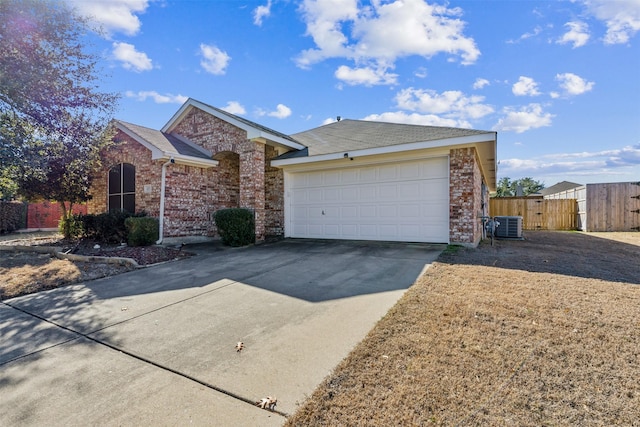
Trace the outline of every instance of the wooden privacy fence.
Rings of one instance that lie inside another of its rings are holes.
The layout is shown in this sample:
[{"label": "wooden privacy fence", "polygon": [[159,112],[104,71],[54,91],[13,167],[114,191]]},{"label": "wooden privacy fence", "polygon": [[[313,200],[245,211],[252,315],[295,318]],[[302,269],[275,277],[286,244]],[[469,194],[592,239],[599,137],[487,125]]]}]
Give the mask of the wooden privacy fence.
[{"label": "wooden privacy fence", "polygon": [[506,198],[494,198],[490,199],[490,216],[519,216],[523,217],[523,229],[528,230],[573,230],[577,229],[578,208],[576,199],[549,199],[522,197],[510,197]]}]

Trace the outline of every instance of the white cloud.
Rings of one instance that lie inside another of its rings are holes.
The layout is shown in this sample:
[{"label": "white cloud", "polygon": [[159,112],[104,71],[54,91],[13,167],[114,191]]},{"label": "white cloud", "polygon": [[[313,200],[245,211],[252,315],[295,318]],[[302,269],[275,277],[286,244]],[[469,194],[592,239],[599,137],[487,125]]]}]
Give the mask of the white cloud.
[{"label": "white cloud", "polygon": [[568,22],[564,25],[569,28],[569,31],[564,34],[560,39],[558,39],[557,43],[562,44],[572,43],[574,48],[580,47],[585,45],[589,39],[590,35],[588,31],[588,26],[586,23],[578,21],[574,21],[572,22]]},{"label": "white cloud", "polygon": [[405,110],[442,115],[446,118],[460,121],[462,119],[477,119],[485,116],[495,111],[492,107],[482,102],[486,99],[482,96],[467,96],[459,91],[445,91],[441,93],[431,90],[408,88],[400,91],[396,96],[395,100],[399,108]]},{"label": "white cloud", "polygon": [[570,174],[574,176],[592,176],[596,174],[610,174],[617,170],[620,171],[631,168],[631,177],[635,176],[633,170],[640,166],[640,143],[633,146],[626,146],[620,149],[606,150],[594,152],[561,153],[553,154],[527,159],[504,159],[500,161],[500,174],[504,176],[516,175],[535,175],[540,177],[547,175],[558,175],[566,177]]},{"label": "white cloud", "polygon": [[274,117],[279,119],[283,119],[288,117],[292,114],[292,110],[284,104],[278,104],[275,111],[270,112],[259,109],[256,113],[260,116],[265,116]]},{"label": "white cloud", "polygon": [[518,43],[523,40],[528,40],[526,39],[532,38],[540,34],[543,30],[544,29],[540,26],[536,26],[533,30],[532,32],[525,33],[521,35],[518,39],[513,40],[513,39],[506,41],[510,44],[514,44]]},{"label": "white cloud", "polygon": [[79,14],[92,20],[103,30],[109,35],[120,32],[130,36],[137,34],[141,28],[141,23],[137,15],[145,12],[149,4],[149,0],[67,0],[69,4],[76,8]]},{"label": "white cloud", "polygon": [[272,1],[268,0],[267,4],[256,7],[253,12],[254,14],[254,24],[258,26],[262,26],[263,19],[270,16],[271,12]]},{"label": "white cloud", "polygon": [[214,45],[209,45],[202,43],[200,46],[200,54],[203,58],[199,64],[208,72],[215,75],[224,75],[231,58],[228,54]]},{"label": "white cloud", "polygon": [[441,117],[437,115],[431,114],[408,113],[402,112],[385,112],[380,114],[372,114],[363,118],[363,120],[372,121],[377,121],[395,123],[411,124],[427,126],[437,126],[463,128],[470,128],[472,127],[470,123],[464,120],[459,120]]},{"label": "white cloud", "polygon": [[589,82],[581,77],[575,74],[571,73],[564,73],[562,74],[557,74],[556,79],[559,83],[560,87],[564,90],[565,94],[568,95],[573,96],[582,94],[591,90],[595,84],[594,82]]},{"label": "white cloud", "polygon": [[242,106],[239,102],[235,101],[229,101],[226,106],[221,108],[223,110],[231,114],[241,115],[246,113],[244,106]]},{"label": "white cloud", "polygon": [[169,103],[182,104],[187,101],[188,97],[178,94],[179,95],[167,94],[161,94],[155,91],[140,91],[136,92],[128,91],[124,93],[126,97],[135,99],[139,101],[145,101],[149,98],[158,104],[164,104]]},{"label": "white cloud", "polygon": [[[306,34],[312,37],[316,47],[303,51],[296,59],[297,66],[307,68],[314,64],[330,58],[342,58],[354,61],[356,66],[350,70],[375,69],[378,75],[385,75],[388,69],[393,69],[395,62],[398,58],[417,55],[429,58],[440,53],[447,54],[454,58],[458,58],[464,64],[474,63],[480,54],[474,40],[463,34],[465,23],[459,19],[461,9],[429,4],[422,0],[373,1],[368,5],[362,5],[356,0],[304,0],[300,8],[307,30]],[[395,79],[387,79],[389,85]],[[365,85],[371,80],[363,79]]]},{"label": "white cloud", "polygon": [[524,76],[520,76],[518,81],[513,85],[512,90],[513,94],[517,96],[535,96],[540,95],[540,91],[538,89],[538,83],[533,79],[529,77]]},{"label": "white cloud", "polygon": [[593,15],[596,19],[603,21],[607,27],[607,31],[604,38],[605,44],[624,44],[640,30],[640,0],[583,0],[588,12]]},{"label": "white cloud", "polygon": [[363,85],[367,86],[395,84],[397,83],[397,74],[393,74],[387,73],[385,69],[373,69],[368,67],[358,68],[353,68],[343,65],[336,70],[335,75],[336,78],[350,85]]},{"label": "white cloud", "polygon": [[486,86],[490,85],[490,84],[489,80],[482,78],[477,78],[473,85],[473,89],[481,89],[485,87]]},{"label": "white cloud", "polygon": [[116,60],[121,61],[124,68],[138,72],[147,71],[151,70],[153,67],[152,61],[144,52],[140,52],[136,50],[134,45],[122,42],[113,42],[113,55]]},{"label": "white cloud", "polygon": [[428,75],[428,70],[424,67],[419,67],[414,73],[415,76],[419,78],[426,78]]},{"label": "white cloud", "polygon": [[517,110],[511,107],[506,107],[503,109],[504,117],[500,119],[493,129],[499,131],[514,131],[517,133],[522,133],[528,130],[543,127],[550,126],[553,116],[552,114],[543,112],[541,104],[532,103]]}]

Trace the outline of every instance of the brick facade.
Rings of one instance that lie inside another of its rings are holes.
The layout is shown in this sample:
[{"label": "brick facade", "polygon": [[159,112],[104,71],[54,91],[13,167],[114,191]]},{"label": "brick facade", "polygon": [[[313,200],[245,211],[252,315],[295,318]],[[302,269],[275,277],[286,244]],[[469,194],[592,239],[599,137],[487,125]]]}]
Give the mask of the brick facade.
[{"label": "brick facade", "polygon": [[[267,236],[282,236],[284,232],[284,193],[283,172],[270,166],[269,161],[278,155],[276,149],[259,141],[248,140],[245,131],[201,110],[195,108],[190,110],[171,132],[187,139],[211,152],[213,158],[219,162],[218,167],[204,168],[175,164],[168,165],[166,169],[164,237],[199,236],[214,237],[218,234],[211,217],[215,211],[226,208],[240,207],[249,209],[255,213],[256,231],[256,241],[262,241]],[[102,154],[104,167],[95,177],[92,192],[93,198],[88,205],[89,214],[107,211],[108,170],[119,163],[133,164],[136,172],[136,211],[144,211],[155,217],[159,217],[162,165],[166,160],[151,160],[151,152],[123,132],[118,131],[114,139],[118,144]]]},{"label": "brick facade", "polygon": [[472,246],[477,246],[482,236],[482,177],[479,165],[479,161],[475,148],[463,148],[450,150],[450,190],[450,242]]},{"label": "brick facade", "polygon": [[213,158],[221,162],[214,173],[214,181],[217,193],[211,204],[212,211],[228,207],[240,207],[252,210],[255,214],[256,232],[256,241],[263,241],[266,235],[265,188],[265,171],[267,167],[265,157],[266,144],[260,142],[248,140],[245,131],[225,121],[196,108],[192,108],[171,132],[182,136],[213,153]]},{"label": "brick facade", "polygon": [[[169,132],[208,150],[219,164],[214,167],[198,167],[175,163],[166,166],[164,228],[164,237],[177,237],[194,236],[217,237],[217,231],[212,219],[213,213],[220,209],[236,207],[248,208],[254,212],[256,224],[256,241],[262,241],[269,237],[284,235],[284,170],[270,166],[270,161],[278,156],[278,151],[263,140],[247,140],[247,131],[198,108],[189,108]],[[484,188],[478,155],[474,147],[450,149],[449,186],[449,242],[473,246],[478,244],[482,236],[483,200],[488,200],[487,194],[481,194]],[[104,168],[95,177],[92,191],[93,199],[87,204],[89,214],[107,211],[108,170],[121,162],[134,165],[136,178],[135,195],[136,211],[144,211],[159,218],[162,166],[167,160],[151,160],[152,152],[119,129],[114,139],[118,143],[103,155]]]},{"label": "brick facade", "polygon": [[[161,174],[160,163],[151,159],[151,152],[125,134],[118,132],[113,139],[118,143],[102,155],[103,168],[94,175],[91,194],[92,198],[87,204],[89,213],[99,213],[107,211],[108,203],[108,173],[111,168],[121,163],[128,163],[134,165],[136,172],[136,192],[135,197],[136,211],[144,211],[153,216],[159,216],[159,209]],[[150,186],[150,192],[144,193],[145,186]]]}]

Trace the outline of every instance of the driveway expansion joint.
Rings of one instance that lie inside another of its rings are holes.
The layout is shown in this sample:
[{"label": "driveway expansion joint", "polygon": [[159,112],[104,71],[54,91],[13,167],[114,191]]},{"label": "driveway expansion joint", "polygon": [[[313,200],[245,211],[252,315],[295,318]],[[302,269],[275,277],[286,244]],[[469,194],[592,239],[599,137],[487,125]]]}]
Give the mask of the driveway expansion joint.
[{"label": "driveway expansion joint", "polygon": [[[80,338],[84,338],[98,344],[142,362],[197,383],[210,389],[256,407],[256,401],[214,385],[190,375],[156,362],[152,360],[93,337],[90,335],[114,325],[109,326],[98,330],[87,333],[83,333],[70,328],[38,315],[6,302],[1,303],[5,305],[30,316],[76,335],[78,336],[53,345],[15,358],[0,364],[0,366],[42,351],[71,342]],[[281,416],[287,418],[289,414],[276,410],[270,410],[270,412]],[[185,301],[214,291],[214,289],[183,300]],[[216,289],[220,289],[234,284],[239,282],[233,282]],[[136,317],[139,317],[162,309],[160,308]],[[164,307],[166,307],[177,304],[179,302],[175,302]],[[117,323],[117,324],[126,322],[126,321]]]}]

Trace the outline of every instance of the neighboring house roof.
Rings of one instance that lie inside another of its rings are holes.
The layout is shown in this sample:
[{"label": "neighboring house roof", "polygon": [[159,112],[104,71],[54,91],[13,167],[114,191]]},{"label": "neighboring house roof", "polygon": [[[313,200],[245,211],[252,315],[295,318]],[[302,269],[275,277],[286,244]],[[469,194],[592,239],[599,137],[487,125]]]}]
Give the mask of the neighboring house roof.
[{"label": "neighboring house roof", "polygon": [[174,127],[188,112],[192,108],[198,108],[235,126],[246,131],[248,139],[263,139],[267,144],[284,147],[288,150],[300,150],[306,148],[293,138],[287,135],[225,111],[191,98],[189,98],[162,129],[163,132],[170,133]]},{"label": "neighboring house roof", "polygon": [[562,181],[552,186],[540,190],[534,194],[545,196],[552,194],[558,193],[576,188],[581,186],[584,184],[580,184],[566,181]]},{"label": "neighboring house roof", "polygon": [[212,154],[205,149],[179,137],[149,128],[133,124],[119,120],[113,120],[112,124],[117,128],[147,148],[152,152],[152,159],[163,159],[170,160],[172,157],[178,163],[186,164],[203,167],[217,166],[218,162],[212,159]]}]

